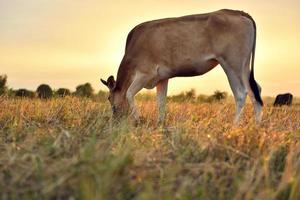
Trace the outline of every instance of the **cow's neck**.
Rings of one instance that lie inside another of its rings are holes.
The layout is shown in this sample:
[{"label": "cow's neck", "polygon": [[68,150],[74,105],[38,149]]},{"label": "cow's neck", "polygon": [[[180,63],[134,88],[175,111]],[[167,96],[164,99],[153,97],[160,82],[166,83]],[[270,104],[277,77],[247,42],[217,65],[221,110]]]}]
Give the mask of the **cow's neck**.
[{"label": "cow's neck", "polygon": [[121,63],[118,71],[116,83],[116,87],[117,87],[122,97],[125,98],[126,96],[127,91],[131,84],[133,80],[133,70],[132,70],[134,66],[131,65],[132,62],[129,60],[125,60],[124,57]]}]

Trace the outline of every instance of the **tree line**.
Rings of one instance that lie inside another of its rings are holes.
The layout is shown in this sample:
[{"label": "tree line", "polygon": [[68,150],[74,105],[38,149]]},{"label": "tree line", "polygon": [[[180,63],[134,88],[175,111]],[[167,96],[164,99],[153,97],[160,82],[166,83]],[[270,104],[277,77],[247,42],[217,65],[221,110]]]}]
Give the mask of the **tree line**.
[{"label": "tree line", "polygon": [[[49,99],[53,97],[58,97],[75,96],[79,97],[96,98],[100,100],[106,101],[108,95],[107,92],[100,90],[96,95],[90,83],[81,84],[77,86],[75,91],[73,92],[66,88],[61,88],[54,90],[47,84],[42,84],[37,87],[36,91],[33,91],[23,88],[15,90],[11,89],[8,89],[7,84],[7,75],[0,75],[0,96],[4,94],[11,97],[22,97],[33,98],[37,97],[41,99]],[[202,95],[204,94],[196,95],[195,89],[190,89],[192,90],[186,91],[176,95],[168,96],[168,100],[175,102],[208,102],[208,103],[216,101],[220,101],[226,99],[228,95],[224,92],[217,90],[211,95]],[[136,97],[137,100],[147,101],[150,100],[155,100],[155,95],[152,93],[139,93]]]},{"label": "tree line", "polygon": [[[201,103],[205,102],[206,103],[218,102],[224,100],[228,98],[228,96],[227,92],[222,91],[218,90],[214,91],[215,92],[211,95],[199,94],[197,96],[195,89],[189,89],[191,90],[181,92],[181,93],[173,95],[168,96],[167,99],[169,101],[181,103],[182,102]],[[149,93],[139,93],[136,95],[136,99],[138,100],[145,101],[155,101],[156,97],[156,95],[151,92],[147,92]]]},{"label": "tree line", "polygon": [[[90,83],[81,84],[77,86],[75,91],[73,92],[66,88],[60,88],[56,90],[54,90],[47,84],[43,84],[39,85],[35,91],[30,90],[23,88],[17,89],[15,90],[7,87],[7,76],[5,75],[0,75],[0,95],[6,95],[12,97],[24,97],[33,98],[37,97],[43,99],[49,99],[53,97],[63,97],[73,95],[73,96],[84,97],[91,97],[95,96],[94,91]],[[105,91],[100,91],[99,94],[103,94],[104,96]]]},{"label": "tree line", "polygon": [[193,102],[205,102],[209,103],[223,100],[227,99],[228,95],[227,92],[222,91],[218,90],[214,91],[215,92],[211,95],[207,95],[201,94],[197,95],[195,90],[194,89],[190,89],[189,91],[182,92],[176,95],[171,95],[173,96],[168,97],[168,99],[174,102],[186,102],[184,101]]}]

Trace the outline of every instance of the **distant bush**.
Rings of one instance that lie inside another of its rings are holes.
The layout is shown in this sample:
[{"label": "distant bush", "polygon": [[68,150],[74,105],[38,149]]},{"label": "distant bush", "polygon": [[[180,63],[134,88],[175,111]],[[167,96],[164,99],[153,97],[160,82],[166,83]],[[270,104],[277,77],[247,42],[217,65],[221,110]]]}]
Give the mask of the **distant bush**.
[{"label": "distant bush", "polygon": [[6,93],[8,97],[15,97],[16,95],[16,90],[14,90],[11,88],[9,89],[8,89]]},{"label": "distant bush", "polygon": [[208,98],[209,100],[209,97],[207,95],[201,94],[199,96],[198,94],[196,101],[199,102],[209,102]]},{"label": "distant bush", "polygon": [[50,86],[46,84],[41,84],[37,89],[36,91],[39,98],[44,99],[48,99],[52,97],[53,96],[53,92]]},{"label": "distant bush", "polygon": [[2,95],[6,92],[7,88],[6,84],[7,82],[7,76],[5,75],[0,75],[0,95]]},{"label": "distant bush", "polygon": [[192,102],[190,101],[195,102],[196,98],[196,93],[194,89],[192,89],[190,90],[185,92],[181,92],[181,93],[177,95],[173,95],[169,97],[170,100],[176,102],[183,102],[187,101]]},{"label": "distant bush", "polygon": [[71,93],[69,89],[65,88],[60,88],[56,91],[56,95],[59,97],[62,97],[69,96]]},{"label": "distant bush", "polygon": [[192,89],[186,92],[185,93],[185,97],[189,100],[195,100],[196,98],[196,94],[195,89]]},{"label": "distant bush", "polygon": [[211,102],[220,101],[227,98],[227,96],[228,96],[226,92],[221,92],[223,91],[216,90],[213,95],[208,96],[203,94],[201,94],[197,96],[195,90],[193,89],[190,90],[185,92],[181,92],[181,93],[177,95],[173,95],[167,98],[171,101],[176,102],[205,102],[209,103]]},{"label": "distant bush", "polygon": [[[14,92],[16,97],[23,97],[34,98],[35,96],[35,92],[25,89],[19,89],[15,91]],[[13,92],[12,90],[11,92]]]},{"label": "distant bush", "polygon": [[208,99],[209,102],[214,101],[220,101],[226,99],[228,95],[227,94],[226,92],[221,92],[223,91],[216,90],[213,95],[211,95]]},{"label": "distant bush", "polygon": [[142,92],[140,93],[139,93],[136,95],[136,99],[139,101],[155,101],[156,99],[156,95],[154,93],[150,92]]},{"label": "distant bush", "polygon": [[86,84],[78,85],[76,88],[76,90],[74,94],[77,96],[84,97],[92,97],[93,95],[93,91],[94,91],[90,83],[84,83]]},{"label": "distant bush", "polygon": [[97,95],[97,100],[102,101],[106,101],[108,97],[108,92],[107,92],[100,90]]}]

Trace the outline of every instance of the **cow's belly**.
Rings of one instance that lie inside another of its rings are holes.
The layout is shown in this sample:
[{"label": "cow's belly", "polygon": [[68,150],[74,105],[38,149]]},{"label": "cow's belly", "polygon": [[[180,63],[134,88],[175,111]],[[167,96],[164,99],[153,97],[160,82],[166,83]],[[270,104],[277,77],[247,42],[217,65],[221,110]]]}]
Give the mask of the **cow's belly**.
[{"label": "cow's belly", "polygon": [[167,78],[178,77],[185,77],[196,76],[201,75],[206,73],[215,67],[218,63],[215,59],[209,58],[211,59],[196,61],[198,62],[186,62],[180,63],[175,66],[160,66],[158,69],[158,76],[163,79]]},{"label": "cow's belly", "polygon": [[172,66],[168,66],[160,64],[157,64],[155,67],[154,74],[150,73],[149,76],[149,80],[148,80],[146,85],[145,86],[146,89],[151,89],[155,87],[159,81],[175,77],[188,77],[201,75],[206,73],[212,69],[217,65],[219,64],[215,59],[209,58],[209,59],[196,62],[192,63],[193,62],[186,62],[182,63]]}]

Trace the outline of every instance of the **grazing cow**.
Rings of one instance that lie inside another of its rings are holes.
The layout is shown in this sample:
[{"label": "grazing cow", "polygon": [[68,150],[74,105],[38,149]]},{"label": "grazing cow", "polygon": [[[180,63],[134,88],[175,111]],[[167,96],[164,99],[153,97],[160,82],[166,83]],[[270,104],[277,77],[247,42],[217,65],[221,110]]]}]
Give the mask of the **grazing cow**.
[{"label": "grazing cow", "polygon": [[116,82],[112,75],[106,81],[101,79],[102,83],[108,87],[110,92],[109,97],[114,117],[131,114],[138,120],[138,114],[134,104],[134,97],[142,88],[151,89],[156,86],[159,115],[159,122],[164,121],[165,115],[165,106],[168,83],[168,79],[175,77],[185,77],[201,75],[206,73],[219,64],[220,64],[226,74],[236,101],[236,108],[235,123],[239,120],[241,111],[245,103],[247,94],[249,94],[253,103],[257,121],[261,121],[261,111],[263,103],[260,95],[261,89],[254,78],[254,63],[256,40],[256,24],[252,17],[245,12],[225,9],[214,12],[173,18],[162,19],[146,22],[138,25],[128,33],[126,44],[125,53],[118,70]]},{"label": "grazing cow", "polygon": [[273,106],[279,106],[286,105],[290,106],[292,104],[293,96],[293,95],[289,93],[284,93],[286,94],[281,94],[277,95],[275,100]]}]

